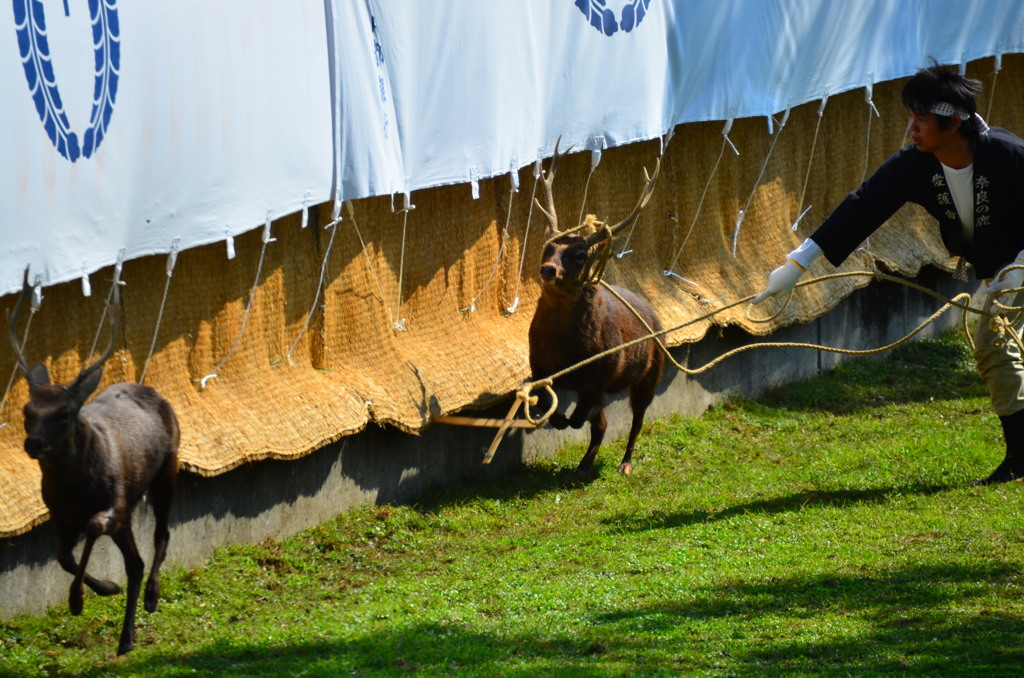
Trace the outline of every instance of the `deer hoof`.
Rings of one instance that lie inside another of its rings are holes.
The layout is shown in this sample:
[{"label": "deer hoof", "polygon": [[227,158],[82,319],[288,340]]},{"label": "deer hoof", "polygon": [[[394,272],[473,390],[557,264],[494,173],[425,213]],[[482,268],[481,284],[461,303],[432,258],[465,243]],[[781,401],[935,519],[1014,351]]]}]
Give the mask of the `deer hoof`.
[{"label": "deer hoof", "polygon": [[133,624],[127,624],[122,630],[119,640],[117,655],[120,656],[129,652],[134,648],[135,638],[135,630]]},{"label": "deer hoof", "polygon": [[569,427],[569,419],[563,414],[559,413],[555,413],[550,416],[549,422],[556,430],[563,430]]},{"label": "deer hoof", "polygon": [[152,586],[152,581],[146,588],[144,599],[144,608],[147,612],[151,613],[156,611],[158,604],[159,592],[157,586]]},{"label": "deer hoof", "polygon": [[586,479],[594,479],[596,475],[593,468],[593,463],[587,463],[582,460],[575,470],[575,474],[581,478]]},{"label": "deer hoof", "polygon": [[70,612],[73,616],[77,616],[81,614],[83,610],[83,597],[81,592],[72,592],[69,597],[69,601],[68,601]]},{"label": "deer hoof", "polygon": [[630,475],[632,468],[631,463],[625,462],[620,464],[618,468],[619,473],[626,475]]},{"label": "deer hoof", "polygon": [[109,581],[101,581],[94,589],[97,594],[101,596],[110,596],[120,593],[120,587],[116,583]]}]

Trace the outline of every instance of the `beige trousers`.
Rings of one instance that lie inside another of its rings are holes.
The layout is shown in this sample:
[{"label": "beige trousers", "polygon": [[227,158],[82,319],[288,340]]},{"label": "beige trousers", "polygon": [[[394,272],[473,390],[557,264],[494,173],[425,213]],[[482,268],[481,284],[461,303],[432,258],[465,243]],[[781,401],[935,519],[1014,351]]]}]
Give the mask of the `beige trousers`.
[{"label": "beige trousers", "polygon": [[[988,386],[994,411],[999,416],[1008,416],[1024,409],[1024,366],[1019,345],[1010,337],[1003,337],[995,329],[987,316],[981,316],[973,336],[975,346],[974,355],[979,373]],[[1024,301],[1024,291],[1012,299],[1005,295],[1000,299],[1003,305],[1020,306]],[[980,291],[974,296],[981,301],[981,308],[987,308],[991,301],[990,295],[982,295]],[[1019,336],[1024,326],[1024,317],[1013,326]],[[1011,312],[1008,317],[1012,318],[1016,314]]]}]

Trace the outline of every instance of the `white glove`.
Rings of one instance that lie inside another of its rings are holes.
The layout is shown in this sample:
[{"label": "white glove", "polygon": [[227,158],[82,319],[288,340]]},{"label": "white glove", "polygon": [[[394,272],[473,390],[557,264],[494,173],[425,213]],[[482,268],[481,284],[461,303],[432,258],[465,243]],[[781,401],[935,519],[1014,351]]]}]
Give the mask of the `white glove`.
[{"label": "white glove", "polygon": [[[1013,262],[999,271],[992,279],[988,285],[982,288],[982,293],[990,296],[994,302],[998,293],[1018,288],[1024,286],[1024,252],[1023,250]],[[1008,305],[1009,299],[1000,300],[1004,305]]]},{"label": "white glove", "polygon": [[770,297],[781,294],[787,294],[793,289],[805,270],[791,259],[787,259],[783,265],[775,269],[769,276],[765,290],[752,300],[752,304],[758,304]]},{"label": "white glove", "polygon": [[798,248],[790,252],[785,263],[770,274],[765,290],[751,301],[754,305],[760,303],[769,297],[781,294],[788,294],[795,286],[801,276],[824,252],[812,238],[807,238]]}]

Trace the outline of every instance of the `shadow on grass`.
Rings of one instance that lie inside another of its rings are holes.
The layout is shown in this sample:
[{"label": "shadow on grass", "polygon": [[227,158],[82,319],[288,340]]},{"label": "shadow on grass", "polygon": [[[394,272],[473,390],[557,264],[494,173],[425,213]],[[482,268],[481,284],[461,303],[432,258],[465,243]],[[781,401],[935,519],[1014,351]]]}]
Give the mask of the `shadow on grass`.
[{"label": "shadow on grass", "polygon": [[756,401],[766,408],[808,412],[828,412],[838,415],[858,414],[882,407],[915,403],[956,402],[988,397],[988,391],[977,375],[937,381],[928,379],[932,375],[894,376],[889,380],[878,383],[850,383],[845,375],[825,375],[812,381],[770,391]]},{"label": "shadow on grass", "polygon": [[[242,637],[214,643],[184,657],[156,649],[146,659],[108,662],[94,675],[254,675],[265,676],[328,675],[364,675],[581,676],[702,674],[740,676],[785,675],[845,676],[857,675],[952,676],[1013,676],[1024,660],[1024,617],[981,606],[976,600],[1001,585],[1013,588],[1022,574],[1017,567],[940,565],[906,568],[875,575],[848,576],[831,574],[724,584],[694,591],[688,600],[612,611],[599,608],[585,614],[584,632],[555,631],[539,635],[508,627],[499,633],[480,632],[458,623],[422,623],[401,627],[368,624],[366,632],[353,638],[278,645]],[[857,633],[830,634],[830,619],[852,616],[861,620]]]},{"label": "shadow on grass", "polygon": [[989,391],[977,373],[969,349],[961,343],[926,339],[896,348],[886,360],[857,359],[844,362],[831,371],[810,380],[788,384],[770,390],[756,401],[765,407],[813,412],[826,411],[838,414],[851,414],[891,404],[904,404],[917,402],[952,401],[986,397]]},{"label": "shadow on grass", "polygon": [[935,484],[931,485],[920,484],[904,486],[858,490],[808,491],[730,506],[719,511],[709,509],[671,513],[655,510],[645,515],[628,514],[606,519],[601,522],[610,527],[613,532],[633,533],[656,529],[673,528],[711,522],[754,513],[775,513],[794,512],[816,507],[847,507],[857,505],[887,503],[894,495],[917,495],[926,496],[950,490],[959,485]]},{"label": "shadow on grass", "polygon": [[[1022,573],[1020,566],[985,566],[938,565],[904,568],[878,576],[820,575],[725,585],[698,591],[693,602],[655,606],[599,615],[597,622],[608,625],[618,636],[627,637],[642,631],[649,634],[672,632],[682,626],[692,627],[696,635],[709,644],[720,643],[715,649],[729,657],[727,675],[769,675],[788,674],[824,676],[874,675],[937,676],[1017,676],[1024,663],[1024,616],[978,605],[974,600],[992,594],[992,588],[1004,585],[1015,591]],[[854,636],[832,637],[828,618],[856,616],[865,621],[865,631]],[[701,626],[720,623],[729,618],[728,631],[712,638]],[[793,640],[793,627],[804,640]],[[772,642],[780,634],[789,640]],[[977,611],[963,611],[974,605]]]},{"label": "shadow on grass", "polygon": [[412,505],[422,513],[435,513],[447,506],[482,500],[495,500],[506,501],[532,498],[552,492],[586,488],[604,473],[605,463],[599,460],[595,463],[593,473],[589,475],[576,473],[574,468],[550,468],[546,466],[525,466],[512,470],[499,479],[475,479],[463,484],[451,486],[434,486]]}]

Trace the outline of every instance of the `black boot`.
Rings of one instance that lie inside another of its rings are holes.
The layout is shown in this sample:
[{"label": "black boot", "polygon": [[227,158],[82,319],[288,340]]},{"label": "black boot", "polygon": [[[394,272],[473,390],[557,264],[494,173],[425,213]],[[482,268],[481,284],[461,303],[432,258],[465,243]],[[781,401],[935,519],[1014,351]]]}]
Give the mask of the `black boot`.
[{"label": "black boot", "polygon": [[1006,454],[1004,459],[988,477],[974,482],[975,486],[1008,482],[1024,477],[1024,409],[1011,415],[999,417],[1002,425],[1006,447]]}]

